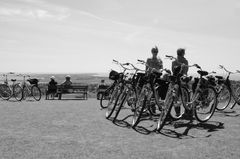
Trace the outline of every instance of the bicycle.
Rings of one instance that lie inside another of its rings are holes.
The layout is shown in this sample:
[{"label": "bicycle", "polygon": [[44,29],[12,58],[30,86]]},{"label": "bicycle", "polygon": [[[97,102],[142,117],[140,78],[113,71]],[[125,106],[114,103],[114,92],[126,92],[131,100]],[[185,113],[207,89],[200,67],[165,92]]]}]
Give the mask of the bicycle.
[{"label": "bicycle", "polygon": [[[195,67],[199,69],[197,72],[198,73],[200,77],[195,79],[194,83],[196,84],[196,88],[193,88],[193,93],[190,97],[190,101],[186,103],[183,103],[184,108],[189,112],[191,112],[192,117],[194,115],[196,119],[200,122],[205,122],[209,120],[212,116],[214,114],[217,102],[217,96],[215,88],[212,87],[207,81],[204,77],[208,75],[208,71],[203,71],[200,66],[196,64],[190,65],[181,64],[180,69],[181,70],[185,67]],[[156,129],[159,133],[161,129],[162,129],[166,122],[166,118],[172,108],[174,103],[178,98],[181,86],[180,79],[182,77],[181,73],[176,76],[170,76],[171,82],[168,89],[166,98],[164,102],[164,107],[163,107],[158,120]],[[177,59],[172,56],[165,56],[171,59]],[[204,110],[208,108],[210,109],[208,110]]]},{"label": "bicycle", "polygon": [[[150,116],[156,116],[161,113],[162,106],[165,96],[164,86],[168,87],[168,81],[165,81],[159,78],[161,77],[163,71],[170,72],[166,69],[162,69],[161,71],[157,71],[157,70],[150,67],[146,62],[142,60],[138,60],[140,63],[146,65],[148,69],[146,72],[145,76],[142,78],[140,82],[144,84],[142,86],[136,102],[136,107],[134,110],[134,114],[132,120],[132,127],[135,128],[138,124],[143,115],[144,114],[148,114],[148,111]],[[160,91],[164,92],[160,95]]]},{"label": "bicycle", "polygon": [[[22,99],[26,100],[27,97],[32,97],[37,101],[39,101],[41,98],[41,91],[39,87],[38,88],[38,84],[39,80],[35,78],[30,78],[30,76],[29,75],[25,75],[19,74],[21,75],[18,75],[23,77],[22,87],[23,97]],[[28,77],[27,81],[26,78],[26,77]],[[29,83],[29,84],[27,83],[28,81]]]},{"label": "bicycle", "polygon": [[122,97],[119,105],[116,109],[116,113],[114,118],[113,121],[114,122],[117,118],[122,108],[125,107],[125,103],[129,108],[130,106],[131,111],[135,112],[134,111],[136,107],[136,102],[138,98],[138,97],[141,87],[139,82],[142,74],[137,72],[142,71],[144,70],[139,69],[132,64],[130,62],[129,65],[131,65],[133,69],[131,69],[135,72],[130,75],[133,77],[128,77],[130,78],[124,80],[123,86]]},{"label": "bicycle", "polygon": [[[126,76],[125,74],[126,70],[130,70],[124,66],[126,65],[130,65],[127,63],[122,63],[124,64],[117,62],[119,61],[114,60],[112,61],[119,65],[123,68],[123,72],[122,73],[118,73],[115,71],[117,73],[113,73],[115,74],[115,78],[114,76],[113,79],[116,79],[116,83],[114,83],[114,86],[107,90],[106,91],[111,91],[111,93],[109,95],[109,99],[107,103],[106,112],[105,116],[107,120],[108,119],[109,119],[115,110],[116,106],[120,104],[119,101],[121,101],[123,88],[124,79]],[[110,77],[111,78],[112,78],[111,74]],[[108,93],[110,92],[106,92]]]},{"label": "bicycle", "polygon": [[[14,97],[17,101],[21,101],[22,99],[22,89],[20,85],[20,83],[16,83],[16,79],[11,79],[12,83],[13,84],[9,85],[8,80],[8,74],[3,74],[4,78],[5,76],[4,84],[0,84],[0,97],[4,100],[8,100],[12,97]],[[10,72],[9,74],[15,74],[11,72]]]},{"label": "bicycle", "polygon": [[[236,72],[232,72],[226,69],[223,65],[219,65],[220,69],[223,69],[227,74],[227,76],[224,80],[222,76],[220,76],[216,77],[220,80],[218,80],[222,87],[220,87],[221,95],[219,95],[219,98],[223,98],[225,100],[226,98],[227,104],[223,104],[222,108],[221,105],[219,105],[215,108],[218,110],[222,110],[226,109],[229,105],[231,101],[232,97],[234,99],[234,103],[230,106],[230,109],[232,109],[234,108],[236,104],[240,104],[240,92],[238,90],[239,87],[235,89],[231,81],[230,80],[230,75],[233,74],[240,73],[240,72],[238,69]],[[224,97],[227,96],[228,98]]]}]

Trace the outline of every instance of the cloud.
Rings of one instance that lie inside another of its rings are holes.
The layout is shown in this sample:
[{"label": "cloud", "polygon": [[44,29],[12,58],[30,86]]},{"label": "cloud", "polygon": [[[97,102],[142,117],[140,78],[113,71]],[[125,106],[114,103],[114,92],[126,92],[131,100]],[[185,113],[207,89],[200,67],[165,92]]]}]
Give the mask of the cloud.
[{"label": "cloud", "polygon": [[62,20],[70,16],[70,13],[68,8],[52,4],[46,2],[41,0],[17,0],[21,2],[22,3],[11,3],[13,2],[7,3],[0,3],[0,16],[5,18],[24,18],[41,19]]}]

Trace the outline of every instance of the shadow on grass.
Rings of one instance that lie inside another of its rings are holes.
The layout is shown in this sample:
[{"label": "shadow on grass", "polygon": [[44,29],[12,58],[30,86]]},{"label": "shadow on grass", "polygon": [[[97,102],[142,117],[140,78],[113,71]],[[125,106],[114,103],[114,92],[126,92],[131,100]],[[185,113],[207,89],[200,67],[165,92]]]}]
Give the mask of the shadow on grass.
[{"label": "shadow on grass", "polygon": [[[151,124],[147,127],[141,126],[137,126],[132,129],[141,134],[148,135],[156,132],[154,131],[156,130],[147,129],[150,128],[151,128],[155,125]],[[117,119],[114,121],[113,122],[115,125],[126,128],[132,128],[131,124],[128,121],[127,123],[127,119],[131,118],[134,115],[129,115],[124,118],[119,120],[120,119]],[[150,121],[156,120],[156,117],[146,117],[142,118],[139,122],[140,124],[140,122],[149,120]]]},{"label": "shadow on grass", "polygon": [[[207,130],[207,132],[212,132],[217,131],[221,129],[224,129],[224,123],[215,121],[212,121],[204,123],[198,123],[194,124],[193,121],[190,121],[186,123],[180,122],[179,121],[177,122],[170,123],[174,126],[175,130],[167,129],[166,128],[164,129],[160,132],[159,133],[166,136],[173,138],[185,139],[188,138],[199,138],[199,137],[191,135],[189,135],[189,131],[192,129],[205,130]],[[183,128],[186,127],[184,131],[181,133],[177,132],[176,129],[179,128]],[[202,137],[204,137],[206,138],[211,136],[211,134],[207,135]]]},{"label": "shadow on grass", "polygon": [[240,113],[238,113],[234,110],[226,110],[222,111],[216,111],[215,114],[216,116],[227,117],[236,117],[240,116]]},{"label": "shadow on grass", "polygon": [[120,119],[113,120],[111,117],[112,122],[116,125],[120,127],[127,128],[131,128],[131,125],[128,121],[127,123],[127,119],[131,118],[133,115],[129,115],[124,118],[119,120]]},{"label": "shadow on grass", "polygon": [[[55,100],[61,101],[62,99],[62,101],[75,100],[82,100],[87,101],[87,99],[81,98],[65,98],[61,99],[60,100],[58,99],[52,99]],[[48,100],[49,100],[49,99],[48,98]]]}]

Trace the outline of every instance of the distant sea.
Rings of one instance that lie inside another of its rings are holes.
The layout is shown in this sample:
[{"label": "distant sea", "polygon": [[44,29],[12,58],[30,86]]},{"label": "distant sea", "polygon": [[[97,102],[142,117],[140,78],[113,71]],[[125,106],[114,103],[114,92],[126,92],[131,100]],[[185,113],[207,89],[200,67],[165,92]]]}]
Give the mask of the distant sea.
[{"label": "distant sea", "polygon": [[[108,78],[108,73],[29,73],[27,74],[31,76],[31,78],[38,78],[40,83],[46,83],[50,81],[50,77],[53,76],[55,77],[55,79],[58,83],[62,83],[65,79],[66,74],[67,75],[70,75],[73,83],[77,83],[94,84],[98,84],[102,81],[100,80],[105,80],[106,84],[111,83],[111,82]],[[18,76],[16,74],[12,74],[8,75],[8,77],[9,82],[12,79],[17,79],[18,82],[22,81],[23,77],[19,76]],[[0,80],[1,84],[5,78],[2,76],[1,76]],[[2,75],[2,73],[0,74]]]},{"label": "distant sea", "polygon": [[[110,73],[27,73],[33,78],[38,78],[40,83],[47,83],[50,81],[50,77],[53,75],[58,83],[62,83],[65,79],[66,74],[67,75],[70,75],[73,83],[93,84],[98,84],[102,81],[100,80],[105,80],[105,83],[108,84],[112,82],[112,81],[108,79],[108,74]],[[23,78],[24,77],[17,76],[14,74],[8,75],[8,77],[9,82],[12,79],[17,79],[17,81],[21,82]],[[240,81],[240,74],[234,74],[236,75],[231,75],[231,78],[229,79],[233,80]],[[2,83],[4,79],[5,78],[1,75],[4,73],[0,73],[0,83]],[[198,77],[198,75],[196,73],[195,75],[191,75],[194,77]],[[226,77],[226,75],[221,75],[224,77]]]}]

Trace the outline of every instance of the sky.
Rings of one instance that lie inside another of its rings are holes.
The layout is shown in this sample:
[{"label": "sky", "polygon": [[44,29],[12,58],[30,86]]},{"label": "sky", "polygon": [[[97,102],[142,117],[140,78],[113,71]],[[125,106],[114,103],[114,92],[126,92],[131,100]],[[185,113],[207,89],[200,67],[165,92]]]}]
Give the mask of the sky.
[{"label": "sky", "polygon": [[[186,57],[190,64],[198,63],[204,70],[222,72],[217,68],[220,63],[230,70],[233,71],[240,68],[239,60],[240,56],[240,0],[0,0],[0,72],[12,72],[59,73],[63,72],[76,73],[108,72],[112,69],[120,69],[111,61],[115,59],[121,62],[130,62],[140,67],[144,67],[136,63],[138,58],[145,60],[151,56],[151,48],[156,45],[159,49],[159,57],[163,60],[164,68],[170,68],[171,61],[165,59],[165,55],[171,55],[176,56],[176,50],[179,48],[186,48]],[[193,68],[189,72],[197,72]]]}]

